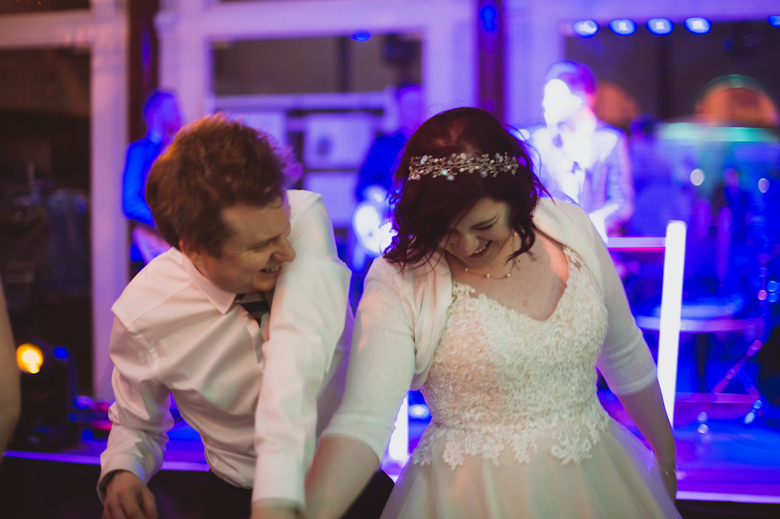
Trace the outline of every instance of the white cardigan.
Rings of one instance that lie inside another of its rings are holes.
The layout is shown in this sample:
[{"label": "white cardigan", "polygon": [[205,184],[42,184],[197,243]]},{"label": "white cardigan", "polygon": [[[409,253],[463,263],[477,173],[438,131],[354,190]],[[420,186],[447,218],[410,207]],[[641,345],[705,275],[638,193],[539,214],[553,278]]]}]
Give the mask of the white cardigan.
[{"label": "white cardigan", "polygon": [[[407,389],[418,389],[424,384],[436,349],[444,332],[448,310],[452,303],[452,281],[447,261],[437,253],[423,266],[401,272],[399,267],[381,258],[374,262],[366,278],[365,289],[357,314],[345,394],[341,406],[324,434],[353,437],[367,444],[381,460],[392,431],[398,409]],[[656,378],[655,364],[630,310],[623,286],[604,243],[585,212],[579,206],[543,198],[534,214],[534,223],[541,232],[575,251],[593,275],[606,304],[608,316],[608,331],[597,365],[614,393],[619,395],[632,393],[648,387]]]}]

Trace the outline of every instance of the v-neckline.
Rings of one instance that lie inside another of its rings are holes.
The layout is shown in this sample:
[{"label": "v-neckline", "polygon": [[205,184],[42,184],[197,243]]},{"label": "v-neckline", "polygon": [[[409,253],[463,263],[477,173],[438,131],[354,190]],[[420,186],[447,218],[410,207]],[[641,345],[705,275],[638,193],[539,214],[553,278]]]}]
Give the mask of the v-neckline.
[{"label": "v-neckline", "polygon": [[489,302],[522,318],[526,318],[537,323],[547,323],[558,313],[561,303],[567,292],[570,286],[570,281],[572,277],[572,259],[570,255],[572,251],[567,247],[563,245],[563,252],[566,259],[567,267],[567,279],[563,290],[553,310],[548,317],[542,320],[533,317],[516,309],[506,305],[489,296],[483,292],[478,290],[471,285],[465,282],[452,279],[453,286],[458,285],[465,287],[469,290],[477,294],[477,297],[483,297]]}]

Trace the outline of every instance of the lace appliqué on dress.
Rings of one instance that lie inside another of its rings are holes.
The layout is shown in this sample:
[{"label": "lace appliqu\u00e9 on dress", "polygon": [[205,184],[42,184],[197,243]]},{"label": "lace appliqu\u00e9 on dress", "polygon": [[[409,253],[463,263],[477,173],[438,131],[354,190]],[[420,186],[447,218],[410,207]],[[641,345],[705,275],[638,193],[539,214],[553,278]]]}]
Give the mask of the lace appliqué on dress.
[{"label": "lace appliqu\u00e9 on dress", "polygon": [[539,321],[505,307],[469,286],[458,282],[453,283],[454,302],[449,311],[445,333],[436,351],[427,381],[422,389],[433,417],[413,455],[413,463],[430,464],[433,459],[435,446],[444,441],[442,457],[453,469],[464,462],[466,456],[481,456],[497,465],[503,452],[509,447],[518,462],[527,463],[540,451],[540,442],[553,443],[548,452],[564,464],[590,458],[590,451],[611,421],[596,397],[596,364],[607,329],[606,306],[591,274],[573,251],[564,248],[570,269],[567,285],[554,313],[545,321]]}]

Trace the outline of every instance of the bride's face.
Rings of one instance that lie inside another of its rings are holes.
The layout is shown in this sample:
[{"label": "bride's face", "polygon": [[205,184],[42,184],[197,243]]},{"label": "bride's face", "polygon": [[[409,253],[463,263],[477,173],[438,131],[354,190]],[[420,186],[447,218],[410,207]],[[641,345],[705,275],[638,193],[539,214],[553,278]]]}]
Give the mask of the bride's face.
[{"label": "bride's face", "polygon": [[510,224],[510,206],[505,202],[500,202],[488,197],[484,197],[457,221],[453,224],[439,244],[440,248],[448,252],[463,263],[466,267],[477,268],[490,266],[495,262],[504,262],[511,251],[504,250],[513,234],[513,230]]}]

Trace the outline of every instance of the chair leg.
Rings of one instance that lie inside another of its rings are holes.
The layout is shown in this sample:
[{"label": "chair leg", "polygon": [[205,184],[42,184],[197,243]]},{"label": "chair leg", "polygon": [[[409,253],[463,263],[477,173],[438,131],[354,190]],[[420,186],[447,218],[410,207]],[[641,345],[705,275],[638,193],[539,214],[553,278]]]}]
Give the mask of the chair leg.
[{"label": "chair leg", "polygon": [[[716,385],[711,392],[711,394],[719,393],[723,391],[731,380],[740,373],[745,363],[759,351],[763,344],[761,340],[755,340],[748,348],[744,356],[733,366],[728,370],[726,374]],[[741,376],[740,379],[745,385],[745,379],[750,381],[748,385],[745,386],[748,391],[752,393],[751,388],[757,393],[757,391],[747,375],[744,375],[744,380]]]}]

